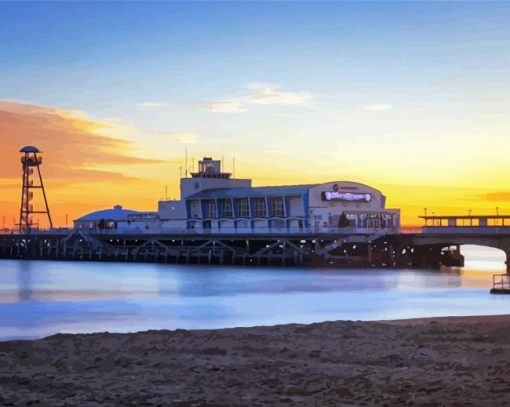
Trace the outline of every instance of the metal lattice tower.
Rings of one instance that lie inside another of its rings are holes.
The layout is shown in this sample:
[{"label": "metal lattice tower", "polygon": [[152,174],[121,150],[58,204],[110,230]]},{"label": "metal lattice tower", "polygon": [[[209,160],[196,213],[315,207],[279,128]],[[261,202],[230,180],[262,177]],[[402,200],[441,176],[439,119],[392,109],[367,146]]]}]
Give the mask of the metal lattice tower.
[{"label": "metal lattice tower", "polygon": [[[21,232],[29,230],[32,228],[33,224],[32,214],[46,214],[49,221],[50,227],[53,227],[52,221],[46,195],[40,169],[40,165],[42,164],[42,159],[40,150],[33,146],[25,146],[19,152],[23,154],[21,158],[23,173],[23,181],[21,203],[20,211],[19,230]],[[34,196],[33,189],[40,189],[44,198],[45,210],[35,211],[32,203]],[[36,169],[38,177],[34,174]],[[34,185],[34,178],[36,178],[36,182]],[[37,185],[37,178],[39,182]]]}]

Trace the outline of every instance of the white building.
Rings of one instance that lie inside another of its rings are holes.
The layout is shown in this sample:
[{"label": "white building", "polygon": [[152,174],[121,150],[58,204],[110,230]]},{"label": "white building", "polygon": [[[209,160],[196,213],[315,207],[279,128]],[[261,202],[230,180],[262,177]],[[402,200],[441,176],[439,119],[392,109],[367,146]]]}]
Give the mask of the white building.
[{"label": "white building", "polygon": [[335,181],[319,184],[259,187],[252,187],[250,179],[236,179],[221,171],[221,161],[206,157],[199,164],[198,172],[191,173],[191,178],[182,178],[180,184],[181,200],[160,200],[157,212],[140,212],[124,210],[123,214],[100,211],[85,216],[75,221],[75,227],[98,228],[100,223],[124,232],[153,233],[175,232],[190,233],[234,233],[307,232],[322,232],[373,233],[377,231],[383,231],[387,233],[398,233],[400,226],[400,209],[385,209],[386,199],[381,192],[367,185],[346,181]]}]

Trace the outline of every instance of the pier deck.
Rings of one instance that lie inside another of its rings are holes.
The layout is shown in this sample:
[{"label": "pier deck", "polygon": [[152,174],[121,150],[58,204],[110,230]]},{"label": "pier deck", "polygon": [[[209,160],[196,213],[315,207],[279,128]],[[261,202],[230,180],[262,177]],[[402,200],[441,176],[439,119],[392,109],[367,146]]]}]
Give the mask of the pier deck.
[{"label": "pier deck", "polygon": [[463,266],[463,259],[455,243],[444,242],[416,245],[414,234],[386,234],[382,233],[358,234],[346,231],[342,232],[317,233],[311,231],[297,232],[201,234],[193,233],[147,233],[137,234],[115,233],[94,233],[78,230],[56,230],[51,232],[35,231],[22,234],[0,235],[0,258],[144,262],[192,264],[300,266],[371,267],[420,267]]}]

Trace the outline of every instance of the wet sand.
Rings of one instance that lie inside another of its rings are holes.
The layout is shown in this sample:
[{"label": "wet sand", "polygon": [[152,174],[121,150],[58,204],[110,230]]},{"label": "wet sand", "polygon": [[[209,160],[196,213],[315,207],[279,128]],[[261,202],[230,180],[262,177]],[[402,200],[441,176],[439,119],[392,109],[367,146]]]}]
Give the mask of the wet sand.
[{"label": "wet sand", "polygon": [[315,324],[191,331],[149,331],[130,334],[60,334],[34,341],[12,341],[0,343],[0,405],[103,406],[115,405],[160,406],[264,406],[287,405],[326,406],[418,405],[423,406],[510,406],[510,316],[464,317],[372,322],[327,322]]}]

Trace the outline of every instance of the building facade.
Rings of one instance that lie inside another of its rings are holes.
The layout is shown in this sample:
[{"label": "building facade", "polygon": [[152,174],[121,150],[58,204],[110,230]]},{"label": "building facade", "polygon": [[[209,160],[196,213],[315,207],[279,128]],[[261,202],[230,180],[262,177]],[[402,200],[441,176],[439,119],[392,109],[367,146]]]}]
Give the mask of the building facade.
[{"label": "building facade", "polygon": [[[302,232],[325,233],[333,232],[358,233],[373,233],[381,230],[387,233],[398,233],[400,226],[400,209],[386,209],[386,197],[378,190],[363,184],[346,181],[335,181],[319,184],[253,187],[250,179],[240,179],[232,178],[230,173],[221,172],[221,161],[206,157],[200,161],[198,172],[191,172],[191,177],[182,178],[180,184],[181,200],[159,200],[158,212],[135,212],[125,213],[124,219],[117,218],[115,223],[108,223],[119,230],[130,232],[141,232],[148,231],[194,233],[288,233]],[[90,213],[85,219],[96,218],[95,227],[102,218]]]}]

